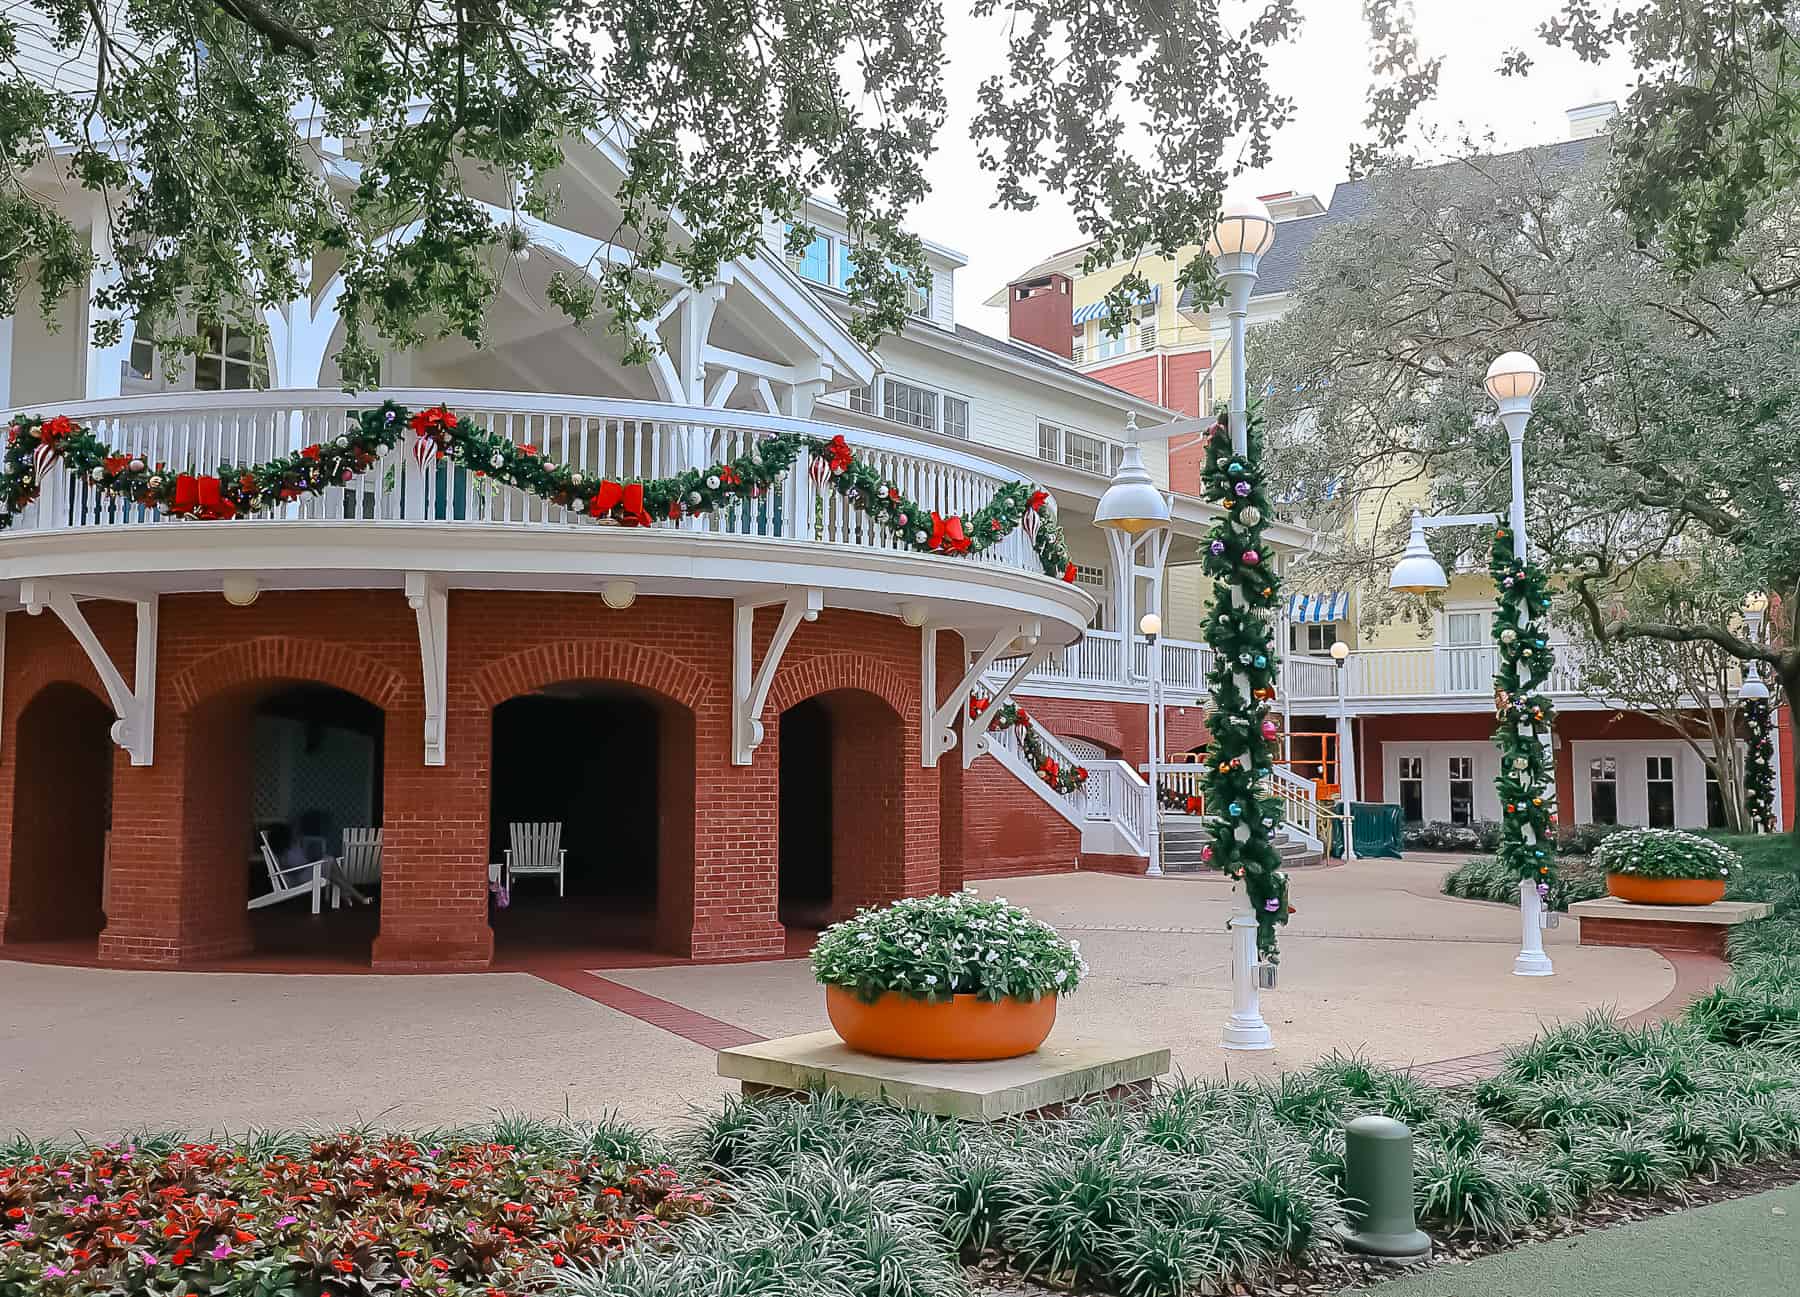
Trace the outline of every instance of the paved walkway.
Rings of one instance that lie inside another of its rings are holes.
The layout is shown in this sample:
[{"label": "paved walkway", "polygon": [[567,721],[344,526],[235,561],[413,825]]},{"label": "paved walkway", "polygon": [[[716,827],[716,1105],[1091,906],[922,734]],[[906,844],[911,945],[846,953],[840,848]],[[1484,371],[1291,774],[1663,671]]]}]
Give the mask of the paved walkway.
[{"label": "paved walkway", "polygon": [[[824,1028],[823,1000],[802,959],[742,964],[406,977],[127,972],[0,962],[0,1129],[101,1134],[148,1126],[195,1130],[366,1119],[412,1125],[476,1121],[498,1110],[584,1116],[615,1109],[638,1121],[667,1122],[727,1091],[714,1071],[713,1050],[726,1043]],[[1214,876],[1156,880],[1090,873],[985,884],[1080,939],[1094,976],[1062,1006],[1058,1034],[1169,1042],[1177,1067],[1189,1074],[1269,1074],[1311,1062],[1334,1048],[1359,1049],[1396,1066],[1470,1059],[1602,1005],[1632,1014],[1663,1002],[1676,987],[1676,970],[1654,951],[1578,947],[1572,922],[1545,935],[1559,975],[1543,980],[1510,976],[1518,939],[1515,910],[1440,897],[1435,889],[1445,865],[1426,861],[1368,861],[1295,875],[1296,914],[1284,934],[1280,986],[1263,997],[1278,1048],[1262,1055],[1227,1054],[1215,1042],[1228,1008],[1228,883]]]},{"label": "paved walkway", "polygon": [[1444,1266],[1360,1291],[1371,1297],[1713,1297],[1791,1297],[1800,1291],[1800,1187],[1792,1187],[1551,1242],[1531,1245],[1464,1265]]}]

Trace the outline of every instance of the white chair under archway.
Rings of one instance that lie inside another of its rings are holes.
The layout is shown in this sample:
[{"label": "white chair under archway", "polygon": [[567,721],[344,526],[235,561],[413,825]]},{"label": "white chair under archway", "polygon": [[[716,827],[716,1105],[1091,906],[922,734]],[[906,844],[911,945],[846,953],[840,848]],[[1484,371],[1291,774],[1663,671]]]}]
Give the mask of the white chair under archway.
[{"label": "white chair under archway", "polygon": [[253,910],[266,907],[310,893],[312,898],[311,908],[314,914],[320,913],[322,896],[334,862],[326,855],[302,863],[283,865],[272,848],[266,832],[259,831],[260,850],[268,874],[270,890],[266,893],[250,899],[246,908]]},{"label": "white chair under archway", "polygon": [[382,863],[382,828],[359,827],[344,829],[342,848],[331,877],[332,907],[338,909],[341,896],[347,892],[354,904],[370,904],[372,898],[362,889],[374,887],[380,883]]},{"label": "white chair under archway", "polygon": [[559,898],[565,894],[565,873],[566,851],[560,846],[563,822],[511,822],[509,826],[510,845],[505,854],[506,873],[511,881],[523,876],[554,874],[557,880]]}]

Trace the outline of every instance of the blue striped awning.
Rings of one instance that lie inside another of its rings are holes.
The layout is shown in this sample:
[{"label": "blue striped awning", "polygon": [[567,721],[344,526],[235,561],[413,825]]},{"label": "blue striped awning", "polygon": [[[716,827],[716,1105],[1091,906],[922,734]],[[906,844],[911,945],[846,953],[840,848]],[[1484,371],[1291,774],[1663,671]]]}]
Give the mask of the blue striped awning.
[{"label": "blue striped awning", "polygon": [[[1072,323],[1078,327],[1105,315],[1107,308],[1105,298],[1079,308],[1073,312]],[[1160,301],[1160,285],[1153,285],[1147,298],[1140,297],[1136,304],[1141,305],[1147,303],[1154,304]]]},{"label": "blue striped awning", "polygon": [[1297,594],[1290,597],[1287,608],[1287,614],[1290,621],[1298,624],[1326,624],[1344,620],[1347,614],[1348,595],[1342,591],[1319,594]]}]

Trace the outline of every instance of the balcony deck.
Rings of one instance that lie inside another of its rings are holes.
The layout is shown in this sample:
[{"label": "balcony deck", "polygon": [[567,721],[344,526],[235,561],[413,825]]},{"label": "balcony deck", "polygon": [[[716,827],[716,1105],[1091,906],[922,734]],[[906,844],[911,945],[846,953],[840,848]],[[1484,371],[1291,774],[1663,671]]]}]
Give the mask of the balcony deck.
[{"label": "balcony deck", "polygon": [[[446,460],[421,468],[405,438],[366,470],[326,489],[225,523],[179,519],[111,495],[63,468],[46,476],[41,494],[0,535],[0,580],[79,578],[101,586],[114,577],[148,593],[216,588],[222,572],[253,570],[264,587],[394,585],[407,570],[439,570],[470,586],[593,589],[598,579],[628,576],[646,593],[742,593],[773,585],[821,585],[828,604],[893,611],[901,599],[926,600],[961,628],[1018,615],[1045,621],[1045,642],[1069,643],[1093,612],[1089,595],[1048,575],[1020,529],[980,554],[954,557],[919,552],[809,475],[805,456],[768,492],[714,513],[635,528],[604,524]],[[328,390],[279,390],[163,394],[66,403],[47,410],[86,424],[110,448],[179,473],[209,474],[271,460],[340,435],[354,412],[391,400],[414,411],[443,403],[480,427],[595,479],[644,480],[732,461],[783,432],[827,439],[845,430],[830,424],[761,413],[556,394],[398,389],[352,394]],[[851,431],[852,449],[924,510],[967,516],[1017,476],[981,457],[887,433]]]}]

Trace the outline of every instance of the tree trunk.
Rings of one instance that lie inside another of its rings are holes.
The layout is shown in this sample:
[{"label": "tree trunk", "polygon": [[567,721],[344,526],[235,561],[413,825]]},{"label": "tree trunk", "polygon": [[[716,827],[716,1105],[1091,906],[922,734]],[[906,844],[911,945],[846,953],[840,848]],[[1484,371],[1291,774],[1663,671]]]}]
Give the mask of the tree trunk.
[{"label": "tree trunk", "polygon": [[[1788,708],[1791,721],[1800,713],[1800,657],[1800,653],[1783,654],[1780,673],[1784,706]],[[1790,769],[1785,791],[1787,796],[1794,796],[1800,793],[1800,742],[1790,743]],[[1787,828],[1794,847],[1792,864],[1796,875],[1800,877],[1800,815],[1796,815]],[[1779,751],[1780,744],[1779,714],[1771,712],[1772,740]]]}]

